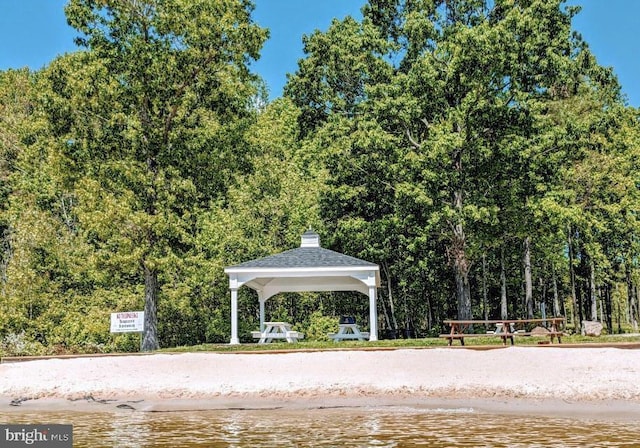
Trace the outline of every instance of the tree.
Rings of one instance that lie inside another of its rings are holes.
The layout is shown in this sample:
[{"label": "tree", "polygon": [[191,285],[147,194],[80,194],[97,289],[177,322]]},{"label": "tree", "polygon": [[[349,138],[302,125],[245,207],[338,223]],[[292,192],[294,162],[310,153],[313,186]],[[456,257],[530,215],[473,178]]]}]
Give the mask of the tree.
[{"label": "tree", "polygon": [[[248,260],[266,256],[296,247],[300,241],[300,236],[308,227],[323,232],[319,215],[319,196],[323,188],[324,172],[319,170],[310,150],[299,139],[298,119],[301,112],[287,99],[277,99],[258,113],[257,121],[247,129],[247,162],[250,166],[247,173],[238,173],[224,201],[219,201],[200,216],[201,224],[197,240],[209,259],[216,260],[215,272],[217,279],[224,278],[221,268]],[[247,318],[242,324],[247,333],[257,325],[249,316],[258,317],[257,302],[254,297],[244,301],[248,291],[240,291],[241,306],[246,306],[253,312],[246,312]],[[219,309],[229,310],[228,282],[218,280],[216,296],[220,298]],[[298,297],[286,311],[294,313],[295,308],[305,308],[305,301]],[[308,314],[300,313],[286,318],[301,322]],[[269,305],[289,299],[286,295],[268,300]],[[310,310],[317,310],[317,303],[311,302]],[[228,340],[229,330],[220,337]]]},{"label": "tree", "polygon": [[[638,126],[637,111],[626,108],[618,103],[604,103],[608,107],[602,107],[602,98],[583,96],[579,103],[563,101],[561,107],[564,114],[554,114],[554,131],[558,137],[558,142],[568,160],[559,174],[558,182],[546,190],[539,200],[538,213],[558,228],[563,228],[567,234],[570,278],[572,288],[573,314],[577,323],[580,318],[594,319],[596,313],[598,285],[610,285],[617,281],[624,281],[625,271],[636,269],[638,224],[636,212],[638,197],[637,172]],[[628,301],[633,302],[633,288],[627,288]],[[605,89],[599,94],[607,94]]]},{"label": "tree", "polygon": [[5,198],[2,202],[3,245],[2,272],[0,295],[1,335],[23,334],[33,342],[52,347],[64,346],[87,350],[105,342],[108,337],[108,326],[95,316],[109,308],[109,299],[93,292],[101,277],[93,268],[91,247],[78,235],[74,210],[75,199],[65,184],[60,158],[56,157],[56,141],[51,136],[51,127],[40,105],[48,86],[41,73],[22,71],[8,71],[2,78],[2,98],[0,102],[3,108],[2,144],[8,169],[3,178]]},{"label": "tree", "polygon": [[58,129],[58,137],[66,143],[64,154],[75,169],[71,176],[81,201],[77,213],[86,234],[96,247],[120,254],[138,265],[144,280],[145,327],[142,350],[153,350],[159,346],[157,334],[157,300],[162,285],[159,277],[175,259],[189,253],[196,222],[194,209],[223,194],[228,174],[238,167],[242,154],[234,148],[241,141],[238,129],[250,114],[250,99],[255,93],[255,77],[248,71],[248,61],[256,58],[268,33],[253,23],[250,16],[253,6],[249,1],[204,0],[116,1],[71,0],[65,9],[69,23],[82,34],[76,42],[89,50],[74,56],[68,66],[60,66],[50,74],[52,89],[69,125]]},{"label": "tree", "polygon": [[29,75],[27,71],[20,72],[10,71],[0,73],[0,284],[4,285],[7,279],[6,272],[7,265],[10,254],[9,240],[8,236],[9,230],[6,214],[11,188],[9,179],[14,169],[16,159],[20,150],[20,138],[18,128],[19,124],[23,122],[28,114],[30,106],[27,95],[19,96],[17,91],[28,92],[30,86]]},{"label": "tree", "polygon": [[[508,260],[517,246],[525,275],[523,313],[534,314],[534,270],[545,263],[535,259],[538,239],[558,232],[536,219],[537,207],[545,191],[561,179],[561,174],[578,154],[563,158],[568,148],[557,146],[549,129],[555,105],[599,94],[609,96],[588,113],[593,124],[599,112],[619,100],[619,89],[611,72],[598,67],[583,41],[572,34],[571,21],[578,8],[563,8],[560,0],[503,1],[489,2],[479,0],[445,1],[370,0],[363,8],[363,21],[359,25],[351,18],[334,22],[326,33],[317,32],[304,40],[307,57],[300,62],[299,71],[291,77],[285,91],[303,111],[303,124],[333,135],[326,149],[329,176],[324,215],[333,228],[347,227],[350,233],[368,235],[361,247],[381,247],[377,260],[393,259],[391,271],[401,276],[395,287],[401,290],[413,278],[431,278],[406,269],[398,271],[403,259],[415,260],[414,256],[431,257],[420,261],[427,267],[446,258],[451,266],[455,306],[443,306],[444,313],[454,308],[462,320],[473,315],[472,289],[473,267],[487,249],[496,250],[495,259]],[[390,234],[384,223],[394,223],[392,234],[401,234],[405,242],[379,246],[383,237]],[[445,301],[449,290],[439,274],[435,281]],[[506,313],[506,291],[501,310]]]}]

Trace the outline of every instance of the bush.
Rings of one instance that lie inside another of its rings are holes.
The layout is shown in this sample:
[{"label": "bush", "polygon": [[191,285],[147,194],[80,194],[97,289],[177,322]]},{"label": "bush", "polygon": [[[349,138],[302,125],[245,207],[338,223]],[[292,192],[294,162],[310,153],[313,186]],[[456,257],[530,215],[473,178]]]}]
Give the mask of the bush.
[{"label": "bush", "polygon": [[7,334],[0,343],[0,348],[4,356],[15,356],[38,355],[44,353],[44,347],[39,343],[28,339],[24,331],[18,334],[14,333]]},{"label": "bush", "polygon": [[141,341],[141,335],[138,333],[121,333],[113,336],[113,342],[109,346],[108,351],[114,351],[120,353],[134,353],[140,351]]},{"label": "bush", "polygon": [[329,341],[328,333],[335,333],[338,328],[338,319],[334,317],[324,316],[321,311],[314,311],[309,317],[309,325],[304,331],[305,335],[305,339],[315,341]]}]

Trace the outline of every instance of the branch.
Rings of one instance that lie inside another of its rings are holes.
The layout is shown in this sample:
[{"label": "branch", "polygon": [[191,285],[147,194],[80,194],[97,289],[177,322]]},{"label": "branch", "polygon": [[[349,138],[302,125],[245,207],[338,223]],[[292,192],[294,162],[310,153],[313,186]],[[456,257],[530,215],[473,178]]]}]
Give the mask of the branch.
[{"label": "branch", "polygon": [[[407,137],[411,143],[416,149],[421,150],[423,145],[419,143],[414,139],[409,130],[408,127],[405,127],[405,130]],[[419,120],[424,124],[427,129],[431,126],[430,125],[427,119],[423,118]]]},{"label": "branch", "polygon": [[413,139],[413,138],[408,128],[405,128],[406,133],[407,137],[412,145],[417,149],[420,150],[422,149],[422,145]]}]

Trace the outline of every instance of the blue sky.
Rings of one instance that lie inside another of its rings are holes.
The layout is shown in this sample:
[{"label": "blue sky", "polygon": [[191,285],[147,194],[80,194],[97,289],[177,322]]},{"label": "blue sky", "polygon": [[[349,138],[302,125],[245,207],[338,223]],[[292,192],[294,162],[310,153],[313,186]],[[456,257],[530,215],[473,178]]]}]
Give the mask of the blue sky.
[{"label": "blue sky", "polygon": [[[301,37],[317,29],[326,30],[333,17],[342,18],[348,14],[359,17],[364,0],[254,0],[256,7],[254,18],[260,25],[271,29],[271,38],[264,46],[261,59],[254,65],[254,70],[266,80],[272,98],[280,96],[286,80],[286,73],[293,73],[297,67],[297,61],[303,57]],[[0,0],[0,69],[28,67],[35,70],[47,65],[56,55],[75,50],[73,42],[74,31],[67,26],[63,10],[66,0]],[[640,57],[638,33],[640,29],[640,0],[570,0],[568,4],[582,4],[583,10],[573,21],[574,29],[581,33],[602,65],[613,67],[630,105],[640,108]]]}]

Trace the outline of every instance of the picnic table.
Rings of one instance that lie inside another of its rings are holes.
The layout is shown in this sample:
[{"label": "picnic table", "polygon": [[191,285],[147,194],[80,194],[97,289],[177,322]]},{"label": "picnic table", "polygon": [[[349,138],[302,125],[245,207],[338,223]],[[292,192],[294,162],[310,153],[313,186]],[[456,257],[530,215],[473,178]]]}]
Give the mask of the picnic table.
[{"label": "picnic table", "polygon": [[[500,337],[505,345],[508,339],[514,346],[514,337],[519,336],[542,336],[549,337],[552,344],[555,337],[561,344],[562,329],[566,320],[564,317],[553,317],[542,319],[518,319],[514,320],[510,319],[486,320],[443,320],[445,324],[450,326],[450,332],[447,334],[441,334],[440,337],[448,340],[448,345],[451,345],[456,338],[464,347],[464,342],[465,338],[489,337]],[[495,330],[482,333],[470,333],[469,330],[475,326],[489,326],[495,324]],[[538,333],[533,333],[529,328],[533,324],[540,326],[548,326],[545,331]]]},{"label": "picnic table", "polygon": [[287,342],[291,343],[298,342],[299,340],[304,338],[304,334],[293,330],[291,324],[284,322],[264,322],[264,330],[260,331],[253,331],[251,336],[255,339],[259,339],[258,343],[269,343],[276,339],[286,339]]},{"label": "picnic table", "polygon": [[335,343],[343,340],[361,340],[363,341],[368,339],[370,334],[369,332],[362,332],[357,324],[353,323],[339,323],[339,329],[337,333],[330,333],[329,338],[333,339]]}]

